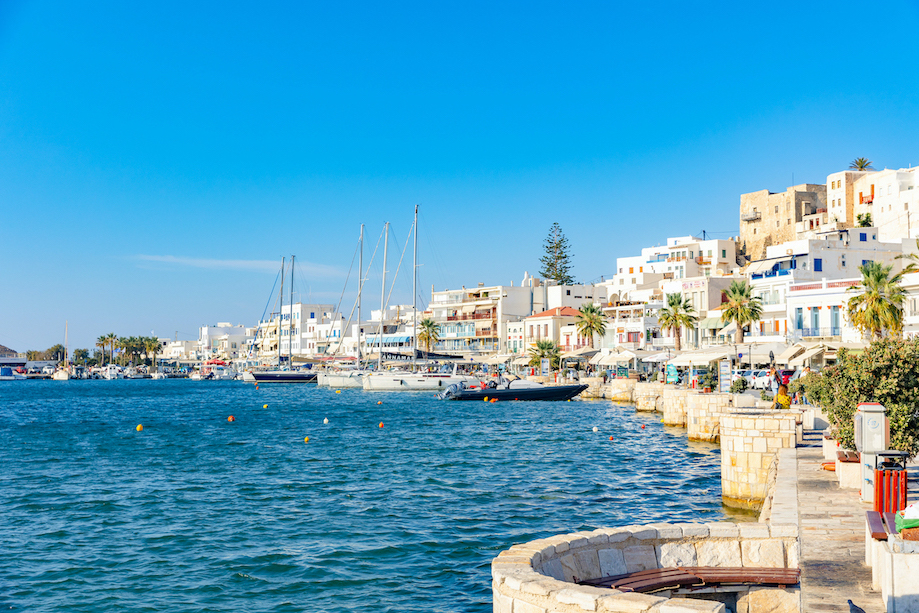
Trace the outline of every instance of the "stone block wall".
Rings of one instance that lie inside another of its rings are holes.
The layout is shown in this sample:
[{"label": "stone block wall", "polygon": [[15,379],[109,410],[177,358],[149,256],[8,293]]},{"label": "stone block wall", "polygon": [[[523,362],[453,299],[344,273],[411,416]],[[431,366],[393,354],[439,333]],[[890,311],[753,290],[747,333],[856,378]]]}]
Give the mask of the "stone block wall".
[{"label": "stone block wall", "polygon": [[607,382],[604,388],[602,397],[618,403],[631,404],[635,402],[634,397],[636,386],[643,385],[632,379],[614,379]]},{"label": "stone block wall", "polygon": [[[715,599],[721,594],[702,594],[690,599],[687,592],[678,589],[652,594],[628,593],[613,589],[584,586],[577,582],[653,569],[691,566],[798,568],[800,556],[797,525],[740,524],[718,522],[706,524],[656,524],[603,529],[552,537],[514,546],[500,554],[492,563],[493,613],[582,613],[586,611],[644,613],[723,613],[726,605]],[[801,611],[798,587],[786,588],[752,587],[735,595],[737,613],[795,613]]]},{"label": "stone block wall", "polygon": [[714,393],[708,394],[694,393],[686,396],[686,422],[688,439],[715,443],[719,441],[720,419],[723,413],[731,410],[733,395],[729,394]]},{"label": "stone block wall", "polygon": [[767,495],[769,468],[775,454],[782,448],[794,448],[796,444],[796,414],[786,411],[743,411],[722,414],[720,427],[722,462],[722,501],[729,506],[754,509],[760,508]]},{"label": "stone block wall", "polygon": [[672,386],[667,386],[663,391],[660,410],[663,412],[663,422],[667,425],[686,427],[686,401],[689,394],[695,394],[692,390],[679,389]]},{"label": "stone block wall", "polygon": [[665,389],[672,388],[672,386],[667,386],[662,383],[636,383],[633,392],[633,401],[636,405],[636,410],[641,411],[660,411],[660,405]]}]

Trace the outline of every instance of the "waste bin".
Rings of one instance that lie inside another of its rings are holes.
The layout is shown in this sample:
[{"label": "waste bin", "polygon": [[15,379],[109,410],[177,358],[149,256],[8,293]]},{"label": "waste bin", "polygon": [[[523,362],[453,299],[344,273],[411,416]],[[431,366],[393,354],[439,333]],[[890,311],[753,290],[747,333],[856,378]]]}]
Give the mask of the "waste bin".
[{"label": "waste bin", "polygon": [[907,492],[907,479],[906,462],[908,455],[905,451],[889,451],[877,452],[874,480],[874,510],[879,513],[896,512],[906,508]]}]

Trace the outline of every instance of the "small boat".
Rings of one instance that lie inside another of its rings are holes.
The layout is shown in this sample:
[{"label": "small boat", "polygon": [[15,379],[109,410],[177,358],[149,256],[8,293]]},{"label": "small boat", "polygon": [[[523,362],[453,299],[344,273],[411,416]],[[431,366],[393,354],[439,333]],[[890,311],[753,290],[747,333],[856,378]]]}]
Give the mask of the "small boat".
[{"label": "small boat", "polygon": [[501,378],[498,382],[492,381],[479,386],[472,386],[468,387],[461,383],[452,385],[438,395],[439,399],[450,400],[474,400],[482,401],[486,399],[500,401],[516,400],[539,401],[565,401],[575,397],[588,388],[588,385],[581,384],[557,386],[546,386],[536,382],[519,379],[512,380]]},{"label": "small boat", "polygon": [[[261,372],[255,371],[248,373],[256,383],[267,383],[271,382],[280,383],[306,383],[315,381],[317,376],[317,372],[298,370],[274,370]],[[249,380],[248,376],[243,380]]]},{"label": "small boat", "polygon": [[26,380],[28,378],[25,376],[17,373],[10,367],[5,366],[0,368],[0,381]]}]

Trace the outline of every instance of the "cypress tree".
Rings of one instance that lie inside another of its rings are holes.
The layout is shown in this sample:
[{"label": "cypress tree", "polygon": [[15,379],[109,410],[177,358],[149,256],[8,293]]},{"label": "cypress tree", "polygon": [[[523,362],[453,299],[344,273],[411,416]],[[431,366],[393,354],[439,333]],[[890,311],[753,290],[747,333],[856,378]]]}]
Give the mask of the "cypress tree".
[{"label": "cypress tree", "polygon": [[544,242],[545,255],[540,260],[542,267],[538,274],[546,279],[552,279],[561,285],[571,285],[575,283],[574,277],[570,273],[572,256],[568,241],[557,222],[552,224],[547,237]]}]

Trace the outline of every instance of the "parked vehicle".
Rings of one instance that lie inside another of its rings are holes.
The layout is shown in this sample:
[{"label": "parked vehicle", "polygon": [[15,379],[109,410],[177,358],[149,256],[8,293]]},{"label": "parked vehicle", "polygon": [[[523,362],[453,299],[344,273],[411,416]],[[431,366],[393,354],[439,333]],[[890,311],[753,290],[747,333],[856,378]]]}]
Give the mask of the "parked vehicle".
[{"label": "parked vehicle", "polygon": [[794,375],[795,371],[794,369],[782,369],[777,371],[781,377],[782,384],[788,385],[791,378]]},{"label": "parked vehicle", "polygon": [[753,371],[748,369],[742,370],[733,370],[732,375],[731,381],[732,383],[742,378],[747,380],[748,387],[752,387],[752,377]]},{"label": "parked vehicle", "polygon": [[758,371],[753,371],[752,380],[750,387],[754,389],[771,389],[771,383],[769,375],[769,370],[756,370]]}]

